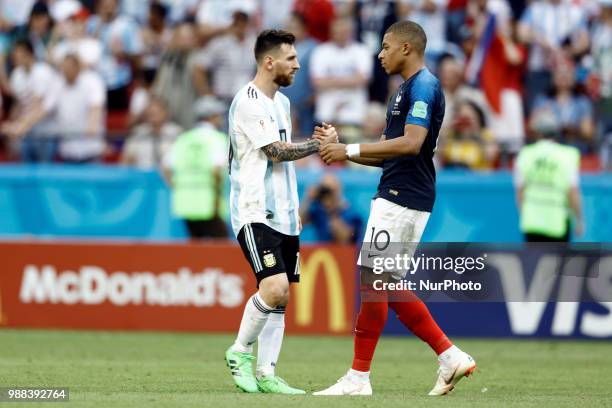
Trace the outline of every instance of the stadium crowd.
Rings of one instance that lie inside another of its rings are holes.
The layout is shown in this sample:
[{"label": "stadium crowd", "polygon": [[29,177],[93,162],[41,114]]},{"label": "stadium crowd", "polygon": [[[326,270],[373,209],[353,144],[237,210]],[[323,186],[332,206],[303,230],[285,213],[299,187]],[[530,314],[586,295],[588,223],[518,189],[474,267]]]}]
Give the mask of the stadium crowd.
[{"label": "stadium crowd", "polygon": [[[257,32],[264,28],[284,28],[296,34],[301,67],[294,84],[283,91],[292,101],[294,139],[309,137],[316,122],[333,122],[346,142],[377,140],[384,130],[387,98],[402,80],[387,77],[376,59],[384,30],[395,21],[408,18],[421,24],[428,36],[426,59],[429,69],[440,77],[446,99],[446,113],[438,147],[439,166],[478,170],[508,167],[522,145],[529,141],[533,129],[553,131],[562,142],[578,147],[593,169],[612,167],[612,0],[110,0],[0,0],[0,84],[2,108],[0,161],[47,162],[120,162],[146,168],[163,166],[175,140],[205,117],[219,115],[219,105],[227,110],[235,92],[253,77],[255,66],[252,50]],[[323,166],[314,156],[303,165]],[[228,124],[218,123],[220,131]]]}]

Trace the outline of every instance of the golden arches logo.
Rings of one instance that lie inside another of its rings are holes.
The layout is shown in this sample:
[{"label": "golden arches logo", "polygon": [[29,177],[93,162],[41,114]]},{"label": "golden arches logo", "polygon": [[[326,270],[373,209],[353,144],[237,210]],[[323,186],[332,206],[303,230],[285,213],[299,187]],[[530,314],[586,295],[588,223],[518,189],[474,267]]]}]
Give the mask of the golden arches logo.
[{"label": "golden arches logo", "polygon": [[299,326],[309,326],[313,322],[315,291],[316,284],[319,272],[322,272],[326,280],[327,296],[329,311],[329,329],[333,332],[343,332],[350,329],[345,304],[345,295],[341,272],[335,257],[328,249],[317,249],[310,255],[306,261],[301,263],[301,271],[300,282],[296,287],[296,324]]}]

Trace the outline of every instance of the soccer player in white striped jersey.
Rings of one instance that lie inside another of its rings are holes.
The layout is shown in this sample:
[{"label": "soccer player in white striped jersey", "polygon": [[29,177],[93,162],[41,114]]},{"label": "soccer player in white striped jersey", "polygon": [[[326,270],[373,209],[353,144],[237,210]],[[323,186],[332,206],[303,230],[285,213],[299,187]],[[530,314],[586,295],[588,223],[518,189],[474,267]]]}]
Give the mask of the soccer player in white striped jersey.
[{"label": "soccer player in white striped jersey", "polygon": [[[292,34],[281,30],[266,30],[259,34],[255,47],[257,66],[257,76],[236,94],[229,111],[229,128],[230,140],[229,165],[231,185],[230,205],[232,226],[245,256],[255,274],[259,290],[247,301],[236,341],[226,352],[226,360],[236,384],[242,391],[288,394],[305,394],[303,390],[293,388],[274,373],[284,333],[284,311],[288,300],[290,282],[299,282],[299,233],[301,228],[298,212],[297,185],[293,161],[318,152],[321,139],[336,138],[338,134],[330,127],[318,128],[314,138],[302,143],[292,143],[289,99],[279,92],[279,88],[290,85],[299,67],[296,50],[293,45],[295,38]],[[253,373],[252,362],[254,358],[251,348],[257,339],[258,343],[256,376]]]}]

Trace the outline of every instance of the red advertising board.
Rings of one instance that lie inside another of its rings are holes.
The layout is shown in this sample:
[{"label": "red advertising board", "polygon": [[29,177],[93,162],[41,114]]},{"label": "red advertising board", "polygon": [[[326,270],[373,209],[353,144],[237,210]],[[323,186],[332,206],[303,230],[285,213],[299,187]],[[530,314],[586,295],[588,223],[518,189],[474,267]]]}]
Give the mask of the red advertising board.
[{"label": "red advertising board", "polygon": [[[124,243],[66,243],[0,242],[0,327],[124,330],[149,330],[233,332],[237,330],[245,302],[256,289],[254,277],[238,246],[231,243],[182,244]],[[341,334],[350,333],[353,325],[355,298],[355,253],[352,247],[328,246],[310,246],[301,249],[301,283],[293,285],[286,319],[287,331],[292,333]]]}]

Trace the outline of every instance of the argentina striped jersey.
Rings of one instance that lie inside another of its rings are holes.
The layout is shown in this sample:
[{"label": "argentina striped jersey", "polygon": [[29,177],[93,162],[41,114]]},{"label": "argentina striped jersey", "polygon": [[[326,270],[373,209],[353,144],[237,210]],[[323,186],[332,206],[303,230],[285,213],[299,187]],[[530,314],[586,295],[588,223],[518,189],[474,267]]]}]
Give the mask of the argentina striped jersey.
[{"label": "argentina striped jersey", "polygon": [[230,208],[232,228],[236,236],[244,225],[250,223],[263,223],[285,235],[298,235],[298,198],[294,162],[273,163],[260,148],[277,141],[291,142],[290,104],[288,98],[279,92],[271,99],[250,82],[237,93],[232,102],[229,112],[229,129],[230,141],[229,166],[231,187],[230,200]]}]

